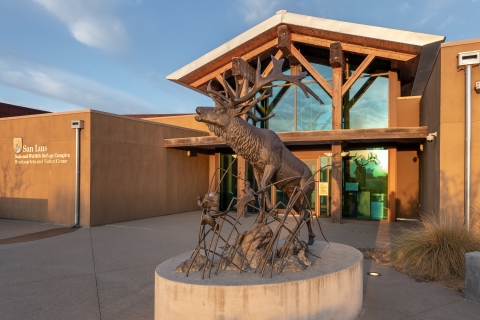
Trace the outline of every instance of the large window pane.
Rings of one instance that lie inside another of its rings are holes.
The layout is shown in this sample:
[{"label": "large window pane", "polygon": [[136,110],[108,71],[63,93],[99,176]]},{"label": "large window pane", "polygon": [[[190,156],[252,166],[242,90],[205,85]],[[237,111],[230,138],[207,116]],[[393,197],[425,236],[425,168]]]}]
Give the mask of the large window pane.
[{"label": "large window pane", "polygon": [[264,100],[262,104],[263,108],[261,109],[266,110],[265,116],[275,113],[274,117],[267,121],[266,126],[267,128],[276,132],[289,132],[294,131],[294,87],[290,85],[285,85],[285,82],[274,82],[272,87],[269,89],[270,93],[270,97]]},{"label": "large window pane", "polygon": [[[390,67],[390,62],[386,60],[374,59],[362,74],[345,94],[343,98],[343,129],[350,129],[373,128],[384,128],[388,127],[388,92],[389,88],[388,71]],[[366,57],[353,54],[349,54],[348,58],[349,62],[349,75],[351,76],[363,61]]]},{"label": "large window pane", "polygon": [[297,88],[297,131],[326,130],[331,130],[332,126],[331,124],[332,118],[332,102],[331,98],[320,85],[316,83],[306,84],[324,103],[323,105],[310,95],[308,99],[300,89],[301,88]]},{"label": "large window pane", "polygon": [[344,158],[343,163],[343,216],[348,217],[369,219],[376,220],[385,220],[388,216],[388,150],[366,149],[368,150],[349,150],[349,156]]},{"label": "large window pane", "polygon": [[384,128],[388,127],[388,77],[384,76],[368,76],[357,79],[344,97],[344,129],[375,128]]},{"label": "large window pane", "polygon": [[[331,84],[332,74],[332,69],[333,71],[332,66],[319,63],[311,62],[312,59],[309,56],[310,63],[319,74],[326,80]],[[314,81],[316,80],[309,73],[308,76],[302,79],[303,82]]]}]

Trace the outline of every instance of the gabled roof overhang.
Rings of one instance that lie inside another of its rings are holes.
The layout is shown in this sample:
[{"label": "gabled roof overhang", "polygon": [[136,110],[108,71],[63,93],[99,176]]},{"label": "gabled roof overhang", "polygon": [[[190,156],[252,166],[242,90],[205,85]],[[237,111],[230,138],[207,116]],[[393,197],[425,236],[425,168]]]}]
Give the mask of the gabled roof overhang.
[{"label": "gabled roof overhang", "polygon": [[251,60],[264,53],[276,48],[278,41],[277,28],[281,25],[287,25],[292,33],[292,41],[322,47],[329,47],[330,43],[340,40],[344,51],[369,54],[370,50],[375,50],[376,56],[404,63],[411,62],[407,67],[413,70],[415,78],[411,95],[418,95],[422,94],[432,68],[441,43],[445,40],[444,36],[433,35],[393,29],[357,24],[291,13],[280,11],[274,16],[264,21],[166,77],[167,79],[203,93],[199,88],[211,79],[232,68],[232,58],[239,57],[246,61]]}]

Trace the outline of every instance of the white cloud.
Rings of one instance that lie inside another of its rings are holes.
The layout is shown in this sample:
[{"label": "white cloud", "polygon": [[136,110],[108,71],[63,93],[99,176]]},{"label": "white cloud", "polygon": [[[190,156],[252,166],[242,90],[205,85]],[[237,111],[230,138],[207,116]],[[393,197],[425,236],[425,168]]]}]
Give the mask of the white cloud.
[{"label": "white cloud", "polygon": [[237,2],[241,7],[240,9],[243,15],[246,22],[249,23],[255,23],[260,21],[273,15],[276,7],[283,3],[283,0],[241,0]]},{"label": "white cloud", "polygon": [[122,114],[127,113],[157,113],[159,109],[150,103],[119,90],[104,85],[86,78],[60,70],[44,66],[0,52],[0,84],[22,90],[31,93],[59,100],[76,105],[82,108],[93,109]]},{"label": "white cloud", "polygon": [[57,18],[66,24],[74,38],[78,41],[88,46],[95,47],[107,51],[119,51],[125,48],[128,42],[128,36],[122,23],[113,13],[115,2],[110,0],[46,0],[33,0],[42,6]]},{"label": "white cloud", "polygon": [[409,4],[406,2],[402,2],[404,3],[400,3],[396,6],[395,10],[402,13],[410,9],[411,8]]}]

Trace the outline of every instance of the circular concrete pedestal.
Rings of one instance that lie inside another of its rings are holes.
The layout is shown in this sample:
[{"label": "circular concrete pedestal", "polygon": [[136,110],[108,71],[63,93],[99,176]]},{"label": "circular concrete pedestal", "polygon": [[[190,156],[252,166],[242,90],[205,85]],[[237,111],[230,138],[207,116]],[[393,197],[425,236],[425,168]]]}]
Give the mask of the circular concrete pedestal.
[{"label": "circular concrete pedestal", "polygon": [[157,267],[155,274],[155,319],[196,319],[313,319],[356,319],[360,313],[363,303],[363,256],[359,251],[346,245],[317,241],[308,249],[322,258],[318,259],[310,255],[313,264],[303,272],[289,273],[282,273],[271,278],[268,272],[262,278],[259,274],[240,273],[233,271],[219,271],[218,275],[211,274],[211,278],[201,279],[201,272],[191,272],[187,278],[183,273],[175,273],[175,267],[190,257],[190,253],[182,254],[164,262]]}]

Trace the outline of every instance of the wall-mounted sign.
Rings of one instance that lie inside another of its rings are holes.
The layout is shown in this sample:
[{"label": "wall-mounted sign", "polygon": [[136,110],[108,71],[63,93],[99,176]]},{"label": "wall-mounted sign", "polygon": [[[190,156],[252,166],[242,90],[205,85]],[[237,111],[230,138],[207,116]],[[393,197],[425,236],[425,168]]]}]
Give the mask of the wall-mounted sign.
[{"label": "wall-mounted sign", "polygon": [[37,145],[29,146],[23,143],[23,138],[14,138],[13,140],[15,156],[15,160],[14,163],[23,165],[34,164],[64,164],[68,163],[68,158],[70,158],[70,153],[47,153],[49,147],[45,145]]},{"label": "wall-mounted sign", "polygon": [[329,191],[328,182],[319,182],[319,195],[322,196],[327,196],[329,195]]},{"label": "wall-mounted sign", "polygon": [[13,139],[14,151],[16,153],[20,153],[22,151],[22,147],[23,143],[22,142],[22,138],[15,138]]}]

